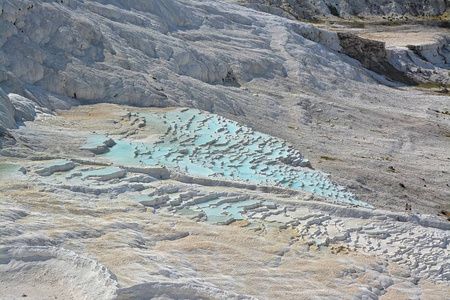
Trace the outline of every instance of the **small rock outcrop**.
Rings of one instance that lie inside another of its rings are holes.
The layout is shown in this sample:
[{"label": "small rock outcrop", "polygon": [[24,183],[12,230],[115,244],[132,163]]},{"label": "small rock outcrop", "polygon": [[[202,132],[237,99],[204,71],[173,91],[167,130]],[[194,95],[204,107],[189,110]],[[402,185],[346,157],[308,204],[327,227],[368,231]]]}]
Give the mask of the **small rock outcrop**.
[{"label": "small rock outcrop", "polygon": [[365,67],[394,81],[412,85],[416,82],[405,75],[405,74],[394,67],[388,60],[385,45],[385,43],[377,41],[361,38],[353,34],[340,32],[338,35],[341,47],[342,47],[342,52],[351,57],[357,60]]},{"label": "small rock outcrop", "polygon": [[2,89],[0,87],[0,135],[4,135],[7,131],[8,128],[11,128],[15,126],[15,119],[14,117],[15,113],[15,109],[11,101],[8,96],[4,93]]},{"label": "small rock outcrop", "polygon": [[9,129],[16,127],[16,122],[33,121],[36,116],[35,106],[33,102],[26,98],[16,94],[11,94],[7,95],[0,87],[0,135],[4,135],[7,131]]},{"label": "small rock outcrop", "polygon": [[15,120],[18,122],[32,121],[35,119],[36,115],[35,106],[34,102],[20,95],[12,93],[8,95],[11,101],[15,108]]},{"label": "small rock outcrop", "polygon": [[117,144],[116,143],[113,139],[109,138],[106,139],[106,140],[101,143],[97,144],[87,144],[81,147],[80,149],[85,150],[87,150],[97,155],[107,153],[111,147],[112,147]]},{"label": "small rock outcrop", "polygon": [[76,166],[73,162],[69,161],[62,161],[64,162],[57,163],[44,167],[40,169],[36,170],[36,173],[42,176],[49,176],[56,172],[64,172],[68,171],[72,169]]}]

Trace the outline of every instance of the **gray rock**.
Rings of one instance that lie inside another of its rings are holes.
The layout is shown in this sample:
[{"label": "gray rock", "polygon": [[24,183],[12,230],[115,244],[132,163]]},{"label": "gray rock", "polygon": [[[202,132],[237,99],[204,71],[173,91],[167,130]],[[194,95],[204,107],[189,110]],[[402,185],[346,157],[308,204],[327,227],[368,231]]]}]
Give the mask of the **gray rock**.
[{"label": "gray rock", "polygon": [[9,128],[13,128],[15,125],[15,109],[10,99],[4,92],[0,87],[0,135],[4,134],[7,130]]},{"label": "gray rock", "polygon": [[49,176],[56,172],[63,172],[68,171],[72,169],[76,166],[73,162],[69,161],[64,163],[52,165],[48,167],[46,167],[36,170],[36,173],[42,176]]},{"label": "gray rock", "polygon": [[17,94],[12,93],[8,95],[11,100],[11,101],[15,108],[15,120],[18,122],[32,121],[34,120],[36,116],[35,103],[31,100]]}]

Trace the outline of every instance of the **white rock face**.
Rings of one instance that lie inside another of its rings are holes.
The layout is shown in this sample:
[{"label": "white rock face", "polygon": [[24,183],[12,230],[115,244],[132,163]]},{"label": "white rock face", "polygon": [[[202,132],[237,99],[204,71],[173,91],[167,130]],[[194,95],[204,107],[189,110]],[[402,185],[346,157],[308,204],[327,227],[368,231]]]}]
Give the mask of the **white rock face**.
[{"label": "white rock face", "polygon": [[19,95],[11,93],[8,96],[10,99],[15,108],[15,120],[18,122],[32,121],[35,119],[36,115],[35,107],[35,103],[31,100]]},{"label": "white rock face", "polygon": [[15,111],[14,107],[9,98],[3,91],[0,87],[0,134],[6,132],[7,128],[11,128],[15,125],[15,121],[14,114],[15,116]]},{"label": "white rock face", "polygon": [[[450,59],[450,53],[448,47],[448,43],[444,44],[438,43],[434,43],[421,46],[410,47],[414,50],[403,47],[392,47],[387,49],[388,59],[395,68],[407,74],[410,78],[414,78],[418,82],[427,82],[438,83],[444,86],[450,84],[450,76],[448,71]],[[446,42],[446,37],[442,39]]]},{"label": "white rock face", "polygon": [[[223,89],[222,86],[265,85],[268,80],[275,82],[293,82],[317,92],[333,90],[340,86],[353,86],[366,83],[375,83],[371,75],[357,63],[338,53],[341,49],[336,33],[323,30],[309,24],[300,23],[258,12],[225,2],[167,1],[88,1],[67,1],[61,2],[47,1],[3,0],[1,5],[0,60],[0,85],[6,93],[18,94],[34,102],[38,107],[65,108],[79,101],[98,101],[147,106],[186,106],[235,115],[244,114],[248,104],[253,101],[253,93],[234,89]],[[403,8],[397,2],[383,1],[378,3],[354,1],[315,1],[310,3],[320,12],[328,10],[332,4],[344,13],[350,10],[363,14],[368,10],[388,11]],[[442,1],[433,1],[427,6],[412,3],[408,9],[431,14],[442,12],[446,8]],[[33,112],[21,105],[22,109],[18,119],[30,120]],[[289,90],[285,83],[277,83],[276,88],[281,91]],[[446,63],[439,61],[437,67]]]},{"label": "white rock face", "polygon": [[5,133],[8,128],[14,128],[17,122],[33,121],[36,118],[35,103],[29,99],[16,94],[11,94],[7,95],[0,87],[0,134]]},{"label": "white rock face", "polygon": [[417,82],[428,82],[437,83],[445,86],[450,83],[450,79],[448,70],[450,67],[450,50],[449,46],[450,36],[450,31],[444,28],[430,27],[412,24],[395,27],[389,30],[381,31],[374,28],[357,30],[357,35],[363,38],[384,43],[386,56],[391,65]]},{"label": "white rock face", "polygon": [[[222,85],[236,86],[272,78],[292,78],[303,84],[322,90],[335,85],[330,78],[332,74],[344,81],[373,82],[370,76],[356,64],[335,52],[340,50],[336,34],[325,31],[308,24],[302,24],[271,16],[222,2],[211,2],[206,5],[201,2],[181,1],[91,1],[83,2],[73,1],[64,3],[41,1],[34,2],[5,0],[2,5],[0,51],[0,85],[8,92],[24,95],[26,90],[38,105],[53,108],[61,105],[57,98],[64,101],[71,99],[101,101],[149,106],[162,106],[185,105],[237,114],[242,113],[241,102],[250,101],[251,94],[243,92],[236,100],[236,92],[232,90],[217,90]],[[139,16],[130,11],[140,10]]]}]

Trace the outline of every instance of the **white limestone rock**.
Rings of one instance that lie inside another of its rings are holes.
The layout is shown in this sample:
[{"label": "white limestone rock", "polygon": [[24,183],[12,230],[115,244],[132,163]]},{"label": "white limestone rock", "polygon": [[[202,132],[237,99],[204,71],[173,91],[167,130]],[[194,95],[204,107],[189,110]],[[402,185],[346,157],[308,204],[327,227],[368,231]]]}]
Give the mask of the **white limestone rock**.
[{"label": "white limestone rock", "polygon": [[[0,21],[3,29],[0,35],[0,62],[10,73],[4,73],[0,68],[0,86],[8,86],[8,91],[25,96],[25,91],[37,99],[27,97],[53,110],[55,95],[69,104],[69,99],[102,101],[143,106],[187,106],[236,114],[244,114],[240,103],[246,98],[251,99],[251,93],[242,89],[238,98],[234,90],[221,90],[218,86],[231,84],[237,86],[252,82],[264,81],[274,77],[282,79],[288,77],[319,90],[330,89],[336,86],[332,75],[343,81],[374,82],[370,75],[351,60],[342,61],[343,55],[336,53],[340,48],[336,33],[325,31],[312,25],[295,22],[261,13],[224,2],[209,3],[206,7],[199,2],[167,1],[135,1],[131,3],[124,1],[49,2],[43,1],[34,2],[5,0],[3,4],[4,12]],[[141,12],[139,17],[129,10],[134,9]],[[319,64],[319,68],[308,67]]]},{"label": "white limestone rock", "polygon": [[11,101],[11,100],[4,92],[0,87],[0,134],[2,134],[6,132],[8,128],[13,128],[15,125],[15,110],[14,106]]},{"label": "white limestone rock", "polygon": [[431,82],[446,85],[450,84],[450,76],[448,71],[450,59],[450,53],[445,45],[441,47],[441,42],[437,43],[420,46],[410,46],[411,49],[404,47],[389,47],[387,50],[388,61],[397,69],[405,73],[409,77],[413,79],[417,82]]},{"label": "white limestone rock", "polygon": [[68,161],[64,161],[62,162],[56,163],[47,167],[44,167],[40,169],[36,170],[36,173],[42,176],[49,176],[56,172],[65,172],[71,170],[76,166],[74,162]]},{"label": "white limestone rock", "polygon": [[15,108],[15,120],[18,122],[32,121],[35,119],[36,115],[35,104],[33,101],[22,96],[17,94],[12,93],[8,95]]},{"label": "white limestone rock", "polygon": [[[0,248],[0,271],[2,274],[2,297],[10,299],[21,296],[24,297],[30,296],[40,299],[46,298],[50,296],[55,298],[100,299],[113,299],[117,293],[118,283],[114,275],[108,269],[96,262],[87,258],[81,257],[73,252],[60,248],[46,246],[34,247],[22,246],[24,247],[10,247]],[[16,291],[20,289],[20,294]]]}]

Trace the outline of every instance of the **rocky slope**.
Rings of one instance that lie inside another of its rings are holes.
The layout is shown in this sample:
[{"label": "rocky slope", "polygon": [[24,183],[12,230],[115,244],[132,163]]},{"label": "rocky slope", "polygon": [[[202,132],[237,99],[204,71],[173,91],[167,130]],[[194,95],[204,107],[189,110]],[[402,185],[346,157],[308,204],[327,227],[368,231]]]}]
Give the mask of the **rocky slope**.
[{"label": "rocky slope", "polygon": [[[206,4],[178,1],[132,2],[73,1],[53,2],[3,1],[2,7],[1,72],[1,86],[7,93],[14,92],[25,96],[39,105],[50,109],[67,107],[67,103],[78,101],[102,101],[150,106],[190,105],[203,109],[242,115],[242,102],[251,102],[251,93],[236,88],[249,82],[264,81],[271,78],[293,77],[299,79],[309,86],[317,86],[315,77],[323,78],[321,83],[326,85],[328,73],[345,74],[344,81],[352,79],[363,82],[373,82],[369,75],[350,61],[329,49],[340,50],[336,35],[310,25],[264,16],[253,11],[234,11],[224,2]],[[309,68],[303,76],[290,69],[283,63],[293,55],[300,55],[296,50],[307,51],[305,57],[311,57],[311,64],[320,63],[321,68]],[[321,43],[303,47],[297,43],[310,43],[310,39]],[[131,13],[134,9],[140,11],[139,17]],[[195,85],[202,89],[191,89]],[[222,86],[236,87],[226,89]],[[285,39],[288,47],[283,46]]]},{"label": "rocky slope", "polygon": [[[324,298],[444,299],[449,293],[449,265],[448,218],[450,190],[450,126],[448,92],[449,33],[445,30],[421,26],[351,28],[329,23],[316,25],[300,22],[275,6],[238,6],[236,1],[140,0],[50,1],[0,0],[0,245],[0,298],[28,297],[103,298],[175,298],[262,299],[315,297]],[[398,2],[376,2],[312,1],[302,2],[303,18],[316,18],[320,12],[328,17],[376,14],[438,15],[446,11],[441,2],[426,1],[431,6],[402,8]],[[170,120],[149,121],[147,107],[161,107],[157,114],[166,115],[174,106],[200,109],[220,116],[194,110]],[[410,80],[423,86],[410,88]]]},{"label": "rocky slope", "polygon": [[428,1],[414,0],[410,1],[396,0],[392,1],[382,0],[305,0],[307,1],[291,0],[284,1],[280,0],[232,0],[247,6],[272,13],[282,14],[286,13],[297,18],[304,19],[314,19],[322,16],[347,18],[358,17],[364,18],[389,17],[399,17],[403,18],[408,17],[441,16],[446,12],[449,6],[446,0],[434,0]]}]

